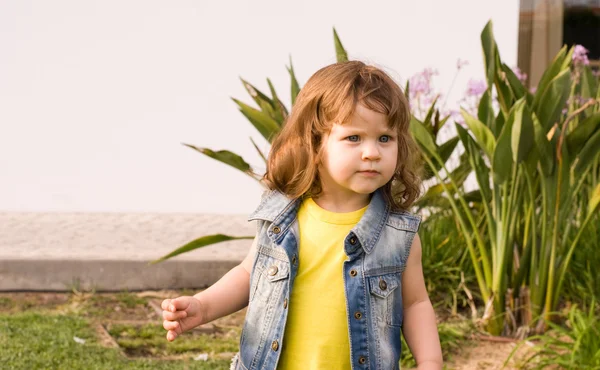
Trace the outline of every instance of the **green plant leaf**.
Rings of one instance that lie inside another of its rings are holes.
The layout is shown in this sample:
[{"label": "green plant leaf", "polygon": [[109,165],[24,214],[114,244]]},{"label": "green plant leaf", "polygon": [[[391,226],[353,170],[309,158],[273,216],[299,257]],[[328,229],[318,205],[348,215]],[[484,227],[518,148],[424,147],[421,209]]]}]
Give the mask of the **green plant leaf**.
[{"label": "green plant leaf", "polygon": [[433,201],[437,198],[442,196],[444,192],[443,188],[441,184],[437,184],[430,186],[425,193],[425,194],[420,197],[417,202],[417,205],[421,207],[425,207],[430,206]]},{"label": "green plant leaf", "polygon": [[277,108],[274,101],[263,93],[253,85],[241,78],[240,79],[244,87],[255,102],[260,108],[263,113],[265,113],[274,120],[281,126],[282,120],[283,118],[281,114],[277,112]]},{"label": "green plant leaf", "polygon": [[276,115],[276,117],[274,117],[281,127],[282,127],[288,115],[288,110],[278,97],[275,89],[271,81],[267,77],[267,82],[271,91],[272,99]]},{"label": "green plant leaf", "polygon": [[291,78],[291,94],[292,106],[294,105],[298,94],[299,94],[300,90],[300,86],[296,78],[295,73],[293,67],[291,56],[290,57],[290,66],[288,67],[287,68]]},{"label": "green plant leaf", "polygon": [[598,183],[594,190],[591,194],[590,200],[588,206],[588,215],[590,215],[595,212],[600,208],[600,183]]},{"label": "green plant leaf", "polygon": [[[423,208],[428,207],[426,208],[445,210],[450,208],[450,203],[446,197],[442,194],[437,195],[432,193],[433,194],[427,194],[427,193],[417,200],[414,205],[419,208]],[[437,191],[437,187],[435,190]],[[440,186],[441,189],[441,185]]]},{"label": "green plant leaf", "polygon": [[432,155],[430,153],[436,153],[436,146],[431,135],[424,125],[414,117],[412,117],[410,123],[410,131],[413,136],[418,143],[429,152],[424,154],[428,155]]},{"label": "green plant leaf", "polygon": [[534,131],[535,139],[536,149],[539,155],[539,159],[541,164],[542,170],[545,176],[550,176],[553,172],[555,164],[556,159],[555,148],[548,138],[546,134],[544,129],[536,116],[533,112],[532,117],[532,122],[534,127]]},{"label": "green plant leaf", "polygon": [[514,96],[517,100],[523,98],[527,92],[525,88],[521,82],[512,70],[506,64],[502,63],[501,67],[503,72],[510,87]]},{"label": "green plant leaf", "polygon": [[531,116],[532,112],[527,105],[524,96],[515,105],[515,118],[513,123],[511,139],[512,145],[513,160],[515,163],[519,163],[526,159],[534,143],[534,133],[533,124]]},{"label": "green plant leaf", "polygon": [[252,172],[251,166],[240,156],[236,154],[226,150],[216,151],[206,148],[200,148],[190,144],[182,143],[184,145],[223,163],[227,164],[241,171],[246,173],[251,174]]},{"label": "green plant leaf", "polygon": [[254,239],[254,236],[248,236],[236,237],[220,234],[216,234],[214,235],[204,236],[190,242],[179,248],[156,260],[150,262],[150,264],[155,264],[171,258],[183,253],[185,253],[199,248],[218,243],[233,240]]},{"label": "green plant leaf", "polygon": [[[456,147],[459,141],[458,137],[453,137],[442,144],[437,148],[437,152],[441,159],[443,163],[446,163]],[[440,170],[441,166],[436,160],[434,163],[434,168],[432,169],[429,164],[425,165],[427,171],[426,172],[423,177],[423,180],[427,180],[434,176],[436,171],[437,172]]]},{"label": "green plant leaf", "polygon": [[492,128],[494,124],[494,112],[490,93],[489,89],[485,91],[480,100],[478,108],[478,119],[483,123],[489,128]]},{"label": "green plant leaf", "polygon": [[469,164],[469,159],[467,153],[463,153],[460,157],[459,165],[450,173],[450,177],[455,181],[457,187],[461,187],[464,183],[472,171],[472,167],[470,163]]},{"label": "green plant leaf", "polygon": [[[515,97],[508,83],[503,76],[503,72],[499,70],[495,80],[495,84],[496,88],[498,101],[502,110],[509,112],[515,101]],[[496,63],[501,65],[499,58],[498,58]]]},{"label": "green plant leaf", "polygon": [[490,130],[493,132],[495,138],[498,138],[506,120],[507,115],[504,111],[500,110],[497,115],[493,125]]},{"label": "green plant leaf", "polygon": [[481,203],[485,200],[482,197],[482,193],[478,190],[474,190],[464,194],[464,200],[469,203]]},{"label": "green plant leaf", "polygon": [[232,99],[239,107],[241,112],[253,125],[261,134],[267,141],[271,142],[272,140],[280,130],[280,127],[278,123],[266,113],[260,111],[251,107],[240,101],[236,99],[232,98]]},{"label": "green plant leaf", "polygon": [[334,35],[334,41],[336,53],[336,58],[338,63],[349,61],[347,53],[343,46],[335,28],[333,29]]},{"label": "green plant leaf", "polygon": [[575,48],[574,46],[573,46],[569,48],[562,62],[560,70],[569,69],[571,66],[573,62],[573,56]]},{"label": "green plant leaf", "polygon": [[544,93],[536,111],[537,116],[545,130],[549,130],[555,122],[559,119],[561,112],[565,106],[569,95],[571,81],[570,80],[570,69],[566,69],[561,72],[549,83],[548,87]]},{"label": "green plant leaf", "polygon": [[581,174],[585,172],[588,168],[598,156],[600,152],[600,130],[597,130],[593,136],[587,141],[577,156],[575,167],[574,169],[577,174]]},{"label": "green plant leaf", "polygon": [[572,132],[567,135],[567,142],[568,148],[570,153],[576,153],[593,134],[596,131],[600,128],[600,112],[593,115],[580,122],[577,126]]},{"label": "green plant leaf", "polygon": [[436,139],[442,127],[446,124],[450,117],[450,115],[448,115],[442,118],[440,118],[440,114],[439,110],[436,110],[436,113],[434,117],[434,123],[433,134]]},{"label": "green plant leaf", "polygon": [[265,155],[252,138],[251,136],[250,139],[252,143],[259,155],[263,160],[265,163],[265,164],[267,163],[267,159]]},{"label": "green plant leaf", "polygon": [[444,163],[448,160],[456,147],[459,141],[459,137],[453,137],[445,142],[439,146],[438,153],[440,157]]},{"label": "green plant leaf", "polygon": [[511,144],[511,136],[515,113],[513,108],[508,119],[503,128],[496,144],[492,160],[492,173],[495,183],[500,184],[504,183],[509,178],[511,174],[513,164]]},{"label": "green plant leaf", "polygon": [[431,121],[433,117],[435,110],[436,112],[435,106],[438,99],[437,95],[436,97],[429,108],[423,123],[424,125],[428,130],[429,131],[433,133],[433,126]]},{"label": "green plant leaf", "polygon": [[566,56],[567,51],[567,47],[563,46],[550,64],[550,65],[543,73],[539,83],[538,83],[536,92],[534,96],[533,104],[533,108],[536,112],[541,102],[543,102],[542,95],[545,94],[547,88],[549,84],[560,72],[564,70],[562,66]]},{"label": "green plant leaf", "polygon": [[581,97],[587,100],[595,97],[597,93],[598,85],[597,78],[593,74],[592,69],[588,66],[583,66],[581,76]]},{"label": "green plant leaf", "polygon": [[494,84],[494,80],[496,72],[496,45],[493,33],[493,25],[491,19],[486,25],[483,30],[481,34],[481,39],[484,55],[485,68],[488,87],[490,87]]},{"label": "green plant leaf", "polygon": [[491,130],[487,126],[477,119],[469,114],[466,110],[462,109],[461,108],[461,112],[466,124],[469,128],[478,144],[490,160],[493,156],[496,144],[496,140]]},{"label": "green plant leaf", "polygon": [[480,154],[480,147],[462,126],[456,124],[456,129],[459,137],[468,156],[478,182],[481,194],[479,197],[489,203],[491,200],[491,193],[489,181],[489,168],[485,163],[482,156]]}]

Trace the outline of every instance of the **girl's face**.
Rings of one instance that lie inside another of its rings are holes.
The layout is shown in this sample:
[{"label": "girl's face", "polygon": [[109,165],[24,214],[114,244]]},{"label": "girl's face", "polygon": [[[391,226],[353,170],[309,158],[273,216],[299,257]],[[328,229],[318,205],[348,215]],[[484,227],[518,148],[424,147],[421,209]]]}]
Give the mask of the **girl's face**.
[{"label": "girl's face", "polygon": [[390,181],[396,168],[398,151],[397,133],[388,128],[387,120],[385,115],[371,110],[358,103],[349,123],[343,124],[334,124],[330,132],[323,137],[323,155],[319,170],[323,194],[350,201],[363,201],[366,206],[370,194]]}]

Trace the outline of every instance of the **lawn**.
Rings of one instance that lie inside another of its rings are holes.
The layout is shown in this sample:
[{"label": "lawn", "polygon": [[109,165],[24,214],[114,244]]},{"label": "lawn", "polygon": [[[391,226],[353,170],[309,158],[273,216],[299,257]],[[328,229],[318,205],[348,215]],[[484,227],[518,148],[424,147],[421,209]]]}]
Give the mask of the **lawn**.
[{"label": "lawn", "polygon": [[[191,291],[160,291],[154,292],[91,293],[0,293],[0,362],[2,369],[218,369],[229,369],[230,360],[237,350],[245,311],[223,318],[185,334],[172,343],[166,341],[161,316],[160,303],[164,298],[194,293]],[[445,318],[438,326],[448,369],[499,369],[515,344],[472,340],[476,333],[469,320]],[[403,355],[403,368],[409,368],[412,362],[410,352],[405,348]]]},{"label": "lawn", "polygon": [[185,334],[173,343],[167,343],[157,308],[162,296],[183,293],[148,292],[142,293],[99,294],[33,293],[0,293],[0,362],[2,369],[228,369],[231,357],[237,350],[242,312]]}]

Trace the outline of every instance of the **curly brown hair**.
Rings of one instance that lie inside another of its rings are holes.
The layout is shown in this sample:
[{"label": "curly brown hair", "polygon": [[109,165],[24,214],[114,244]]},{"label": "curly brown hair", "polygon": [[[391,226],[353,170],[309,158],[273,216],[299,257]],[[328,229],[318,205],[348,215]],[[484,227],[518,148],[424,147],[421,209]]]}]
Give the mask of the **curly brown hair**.
[{"label": "curly brown hair", "polygon": [[268,157],[267,170],[263,178],[266,185],[272,190],[276,189],[293,199],[308,195],[316,197],[320,194],[321,188],[318,173],[318,165],[322,155],[322,139],[331,129],[333,123],[347,123],[351,117],[357,104],[361,104],[369,109],[385,115],[390,128],[398,133],[398,156],[396,169],[392,178],[383,188],[386,199],[394,210],[407,210],[420,195],[422,163],[419,150],[409,131],[409,127],[411,115],[407,99],[396,82],[382,70],[359,61],[349,61],[326,66],[315,73],[301,90],[283,128],[274,140]]}]

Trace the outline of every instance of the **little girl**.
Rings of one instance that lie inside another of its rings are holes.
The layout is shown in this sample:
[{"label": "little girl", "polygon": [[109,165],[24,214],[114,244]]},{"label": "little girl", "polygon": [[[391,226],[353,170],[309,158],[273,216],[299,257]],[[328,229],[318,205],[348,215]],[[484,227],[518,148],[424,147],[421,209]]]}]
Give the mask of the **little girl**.
[{"label": "little girl", "polygon": [[418,150],[409,133],[410,114],[407,100],[398,85],[382,70],[357,61],[329,65],[316,72],[301,90],[286,124],[272,145],[264,180],[269,189],[248,220],[257,220],[257,233],[247,257],[212,286],[196,295],[163,300],[162,307],[167,339],[171,342],[181,333],[248,306],[240,343],[240,351],[233,361],[231,369],[359,369],[386,370],[399,368],[402,331],[420,369],[442,369],[442,358],[434,312],[425,287],[421,264],[421,246],[417,232],[421,218],[406,212],[420,193]]}]

